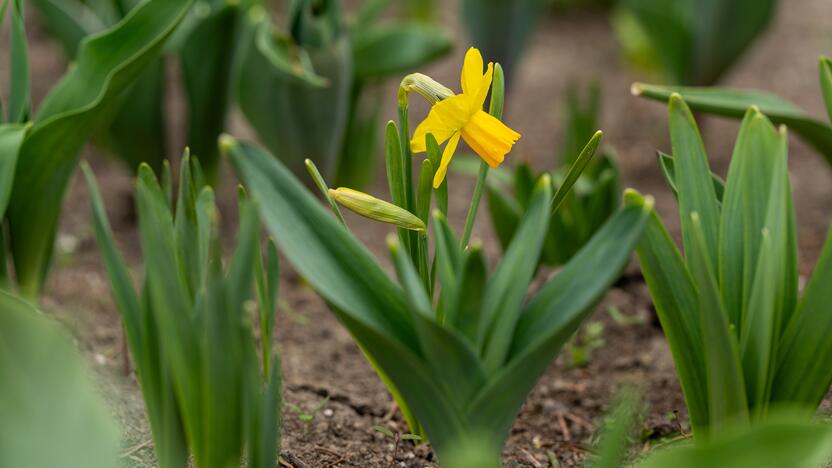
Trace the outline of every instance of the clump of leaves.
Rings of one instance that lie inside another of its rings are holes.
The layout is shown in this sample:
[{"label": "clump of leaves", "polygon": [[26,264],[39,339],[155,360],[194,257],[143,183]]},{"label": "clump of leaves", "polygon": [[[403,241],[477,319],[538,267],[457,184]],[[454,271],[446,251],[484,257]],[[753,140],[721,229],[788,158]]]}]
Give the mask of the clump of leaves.
[{"label": "clump of leaves", "polygon": [[[240,464],[244,453],[249,467],[274,467],[279,448],[281,393],[280,361],[272,357],[271,340],[278,281],[278,260],[276,248],[270,244],[264,258],[259,248],[260,226],[256,208],[243,194],[240,200],[240,227],[234,253],[224,269],[220,246],[219,221],[212,189],[204,185],[201,167],[186,154],[181,163],[178,194],[174,201],[171,172],[165,164],[161,185],[146,163],[139,168],[136,190],[139,231],[144,261],[143,289],[136,292],[125,264],[116,247],[92,172],[84,167],[91,195],[96,234],[135,365],[150,423],[160,467],[183,467],[192,453],[195,467],[224,467]],[[252,330],[257,319],[244,312],[254,289],[263,343],[258,347]]]},{"label": "clump of leaves", "polygon": [[[600,88],[596,83],[589,87],[587,95],[584,99],[577,84],[569,88],[566,109],[567,123],[562,150],[554,171],[535,174],[530,165],[522,162],[516,166],[513,175],[501,168],[494,169],[487,188],[488,207],[493,228],[504,251],[510,246],[523,215],[529,207],[530,197],[534,187],[544,174],[548,174],[555,192],[567,181],[570,169],[578,161],[585,142],[590,141],[597,146],[601,139],[592,137],[597,128],[600,99]],[[567,193],[558,210],[553,213],[539,263],[551,266],[558,266],[564,264],[583,247],[618,208],[620,204],[620,173],[611,148],[602,148],[599,154],[589,162],[571,191]],[[476,170],[466,160],[465,172],[472,173]]]},{"label": "clump of leaves", "polygon": [[[832,352],[832,342],[825,338],[832,327],[832,316],[827,314],[832,276],[832,231],[803,294],[798,292],[798,258],[794,209],[788,176],[786,128],[777,129],[756,107],[748,110],[741,126],[724,186],[710,172],[706,151],[690,109],[679,94],[670,97],[669,120],[673,156],[659,156],[666,177],[678,200],[684,256],[673,242],[658,215],[653,214],[638,249],[640,263],[676,364],[696,439],[716,437],[728,425],[765,419],[773,403],[784,403],[815,409],[832,383],[832,366],[825,365]],[[634,191],[624,197],[627,206],[643,206],[644,199]]]},{"label": "clump of leaves", "polygon": [[[46,96],[36,111],[30,111],[29,70],[22,0],[12,0],[11,71],[8,117],[0,129],[0,214],[8,224],[8,248],[14,264],[16,282],[24,295],[31,297],[37,296],[50,264],[64,194],[75,169],[82,148],[94,130],[107,121],[109,111],[113,109],[122,95],[140,76],[143,70],[160,55],[163,47],[190,7],[190,0],[147,0],[138,5],[130,16],[108,28],[79,42],[76,63]],[[0,267],[4,278],[10,277],[5,271],[5,239],[0,249],[4,254]],[[0,13],[5,11],[8,0],[0,1]]]},{"label": "clump of leaves", "polygon": [[[226,137],[221,142],[241,180],[257,202],[266,225],[297,270],[324,299],[340,321],[346,327],[392,393],[414,434],[427,436],[442,463],[454,467],[457,451],[479,439],[487,442],[488,450],[476,455],[482,466],[497,466],[504,441],[523,402],[549,364],[628,261],[646,223],[652,205],[625,208],[614,215],[553,279],[527,300],[527,295],[547,233],[550,219],[594,153],[600,134],[585,148],[556,194],[546,175],[532,190],[529,204],[512,243],[494,271],[490,271],[481,247],[468,241],[476,210],[473,199],[461,239],[448,224],[447,180],[433,188],[435,169],[439,167],[440,150],[432,134],[426,136],[427,155],[416,178],[410,171],[412,159],[407,112],[407,89],[399,94],[400,125],[387,124],[387,175],[393,203],[365,195],[363,203],[352,197],[350,208],[365,217],[397,225],[399,234],[387,238],[398,281],[390,277],[345,225],[334,196],[318,173],[309,166],[335,217],[277,160],[256,145]],[[490,111],[494,118],[501,117],[504,92],[501,67],[495,66]],[[434,191],[438,210],[430,211]]]},{"label": "clump of leaves", "polygon": [[674,92],[680,94],[694,111],[742,120],[749,107],[756,106],[776,124],[784,124],[815,149],[824,157],[828,164],[832,165],[832,59],[821,56],[819,64],[819,77],[821,92],[829,119],[824,121],[811,116],[794,104],[766,92],[715,87],[673,87],[635,83],[632,87],[633,94],[660,101],[666,102]]},{"label": "clump of leaves", "polygon": [[413,2],[398,19],[383,19],[383,14],[394,3],[389,0],[364,0],[352,16],[346,14],[340,0],[291,0],[288,12],[288,28],[284,32],[275,27],[263,9],[248,16],[245,35],[241,39],[240,76],[235,88],[241,110],[268,148],[297,175],[305,172],[304,159],[311,159],[319,166],[324,176],[334,178],[339,185],[363,186],[374,180],[382,93],[380,88],[389,76],[396,76],[439,58],[450,50],[451,40],[445,31],[428,22],[425,14],[430,8]]},{"label": "clump of leaves", "polygon": [[768,27],[777,7],[777,0],[713,0],[705,2],[697,0],[620,0],[617,5],[614,23],[621,44],[632,60],[646,67],[658,69],[671,84],[704,86],[716,83]]}]

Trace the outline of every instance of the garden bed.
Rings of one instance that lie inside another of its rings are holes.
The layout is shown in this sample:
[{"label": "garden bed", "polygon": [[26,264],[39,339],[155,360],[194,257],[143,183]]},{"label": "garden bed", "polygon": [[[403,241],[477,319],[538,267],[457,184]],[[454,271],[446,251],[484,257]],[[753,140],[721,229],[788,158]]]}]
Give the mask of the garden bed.
[{"label": "garden bed", "polygon": [[[542,379],[525,404],[505,448],[504,461],[522,466],[547,466],[547,452],[553,452],[562,466],[573,466],[585,457],[592,445],[592,436],[618,386],[629,381],[644,389],[647,410],[642,432],[645,443],[688,434],[685,411],[671,356],[655,319],[645,284],[632,264],[618,285],[609,292],[590,320],[604,323],[603,343],[584,368],[573,368],[565,351]],[[355,466],[359,467],[392,466],[393,442],[372,428],[381,424],[395,431],[407,431],[399,414],[391,410],[392,400],[354,343],[313,291],[285,264],[279,293],[285,304],[277,318],[277,337],[284,369],[285,393],[282,464],[297,467]],[[506,106],[507,121],[525,135],[509,158],[527,159],[540,168],[551,166],[558,144],[562,113],[561,98],[570,79],[599,78],[604,91],[602,127],[606,132],[606,142],[616,147],[627,185],[656,196],[660,214],[673,220],[675,207],[657,166],[653,151],[667,146],[664,106],[629,96],[629,85],[640,77],[627,69],[619,58],[607,17],[598,10],[545,18],[516,81],[511,83]],[[97,375],[102,390],[124,427],[123,460],[125,466],[154,466],[149,430],[144,418],[141,396],[134,375],[125,375],[121,328],[110,294],[90,223],[89,197],[79,176],[67,196],[59,239],[59,250],[43,303],[45,309],[70,324]],[[832,4],[825,0],[803,0],[801,9],[782,9],[773,27],[727,78],[725,84],[772,90],[819,116],[822,111],[817,88],[816,58],[822,52],[828,52],[832,38],[827,19],[832,17]],[[817,155],[792,136],[790,167],[797,209],[802,276],[808,274],[824,240],[832,211],[832,173]],[[130,264],[138,268],[139,251],[131,199],[132,183],[120,164],[89,150],[86,155],[97,175],[118,238]],[[37,101],[62,71],[60,52],[33,23],[32,28],[33,87]],[[715,170],[725,172],[738,124],[709,118],[703,128]],[[386,260],[384,239],[389,227],[346,219],[376,254]],[[467,200],[473,182],[459,175],[451,175],[451,219],[463,220],[466,206],[454,200]],[[429,449],[401,444],[395,466],[434,466]],[[219,201],[231,235],[236,220],[233,175],[226,173]],[[452,56],[429,73],[441,81],[453,84],[464,48],[459,47]],[[483,239],[490,259],[496,258],[497,247],[483,210],[474,235]],[[293,407],[308,412],[329,398],[308,424]],[[447,24],[454,25],[455,10],[442,12]],[[250,135],[235,119],[234,133],[240,136]],[[609,309],[621,312],[628,320],[613,319]],[[384,190],[380,179],[375,192]],[[181,100],[173,95],[172,106]],[[541,278],[553,271],[540,271]]]}]

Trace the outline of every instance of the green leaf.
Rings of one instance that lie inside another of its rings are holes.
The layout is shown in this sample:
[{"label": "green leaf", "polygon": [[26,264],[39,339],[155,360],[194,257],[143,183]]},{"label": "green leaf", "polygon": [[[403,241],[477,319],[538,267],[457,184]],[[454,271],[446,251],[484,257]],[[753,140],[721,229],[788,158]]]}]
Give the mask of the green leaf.
[{"label": "green leaf", "polygon": [[352,60],[350,46],[346,36],[339,36],[319,46],[301,49],[284,38],[277,37],[268,21],[248,22],[241,44],[242,54],[236,92],[240,109],[267,147],[296,174],[302,174],[305,170],[303,163],[306,158],[313,160],[327,178],[332,177],[346,129],[352,83]]},{"label": "green leaf", "polygon": [[717,434],[730,424],[741,424],[748,421],[748,405],[742,371],[734,333],[729,326],[706,242],[701,219],[695,210],[690,215],[691,220],[687,227],[691,241],[688,262],[698,290],[698,300],[699,316],[702,336],[707,338],[707,343],[703,343],[703,354],[706,373],[709,407],[709,435]]},{"label": "green leaf", "polygon": [[650,210],[639,207],[630,207],[621,211],[611,218],[570,262],[524,307],[512,338],[510,351],[505,364],[489,383],[468,406],[467,413],[474,427],[488,428],[490,434],[504,437],[508,435],[514,418],[537,381],[566,342],[575,332],[585,317],[593,311],[593,306],[619,275],[628,262],[644,228]]},{"label": "green leaf", "polygon": [[832,123],[832,60],[827,57],[821,57],[820,62],[820,82],[826,109],[829,116],[829,122]]},{"label": "green leaf", "polygon": [[819,424],[787,414],[775,415],[749,429],[734,429],[729,433],[705,444],[670,444],[666,448],[658,450],[636,466],[640,468],[657,468],[668,467],[681,468],[710,467],[755,468],[762,466],[786,466],[798,468],[811,468],[824,465],[832,455],[832,428],[827,424]]},{"label": "green leaf", "polygon": [[777,160],[785,158],[785,154],[780,154],[780,137],[777,131],[760,111],[752,107],[747,113],[737,138],[729,169],[723,203],[719,231],[719,263],[718,268],[720,287],[729,322],[738,332],[744,330],[744,315],[748,308],[762,240],[761,232],[766,225],[766,216],[769,209],[772,188],[775,183]]},{"label": "green leaf", "polygon": [[570,168],[564,180],[558,188],[552,203],[552,212],[557,211],[568,194],[596,153],[604,133],[598,130],[587,143],[582,151]]},{"label": "green leaf", "polygon": [[230,89],[233,55],[241,10],[235,3],[226,2],[221,6],[199,18],[184,40],[179,54],[181,58],[184,86],[188,100],[188,144],[193,154],[199,158],[205,168],[209,181],[215,181],[218,176],[218,155],[217,139],[224,129],[230,98]]},{"label": "green leaf", "polygon": [[10,55],[11,66],[9,96],[8,123],[23,123],[28,119],[31,108],[30,69],[26,38],[23,0],[12,0],[11,16]]},{"label": "green leaf", "polygon": [[[673,193],[674,197],[678,197],[678,191],[675,180],[675,167],[674,158],[671,156],[659,151],[657,157],[664,177],[670,188]],[[719,203],[722,203],[725,189],[725,183],[717,174],[711,173],[715,194]]]},{"label": "green leaf", "polygon": [[86,39],[81,45],[76,65],[49,94],[44,100],[34,119],[35,124],[22,145],[9,211],[10,231],[17,277],[23,292],[30,295],[36,295],[45,275],[57,226],[62,198],[76,164],[79,152],[89,135],[107,112],[103,112],[127,88],[146,66],[158,56],[165,40],[173,31],[190,6],[190,0],[150,0],[132,11],[130,15],[112,29]]},{"label": "green leaf", "polygon": [[412,22],[406,22],[383,26],[370,27],[363,30],[356,30],[353,42],[353,56],[355,77],[359,80],[375,79],[410,72],[447,54],[451,49],[451,40],[444,30],[435,26]]},{"label": "green leaf", "polygon": [[395,239],[388,241],[400,281],[405,291],[412,313],[413,319],[428,366],[455,406],[463,408],[485,383],[485,374],[478,356],[471,343],[467,341],[452,328],[440,326],[434,319],[431,304],[420,278],[410,258]]},{"label": "green leaf", "polygon": [[529,206],[522,219],[512,242],[494,273],[485,286],[478,342],[488,375],[494,375],[505,363],[520,315],[522,303],[526,295],[528,287],[537,268],[537,263],[548,226],[551,207],[551,183],[548,175],[543,175],[535,188]]},{"label": "green leaf", "polygon": [[131,171],[135,171],[142,162],[148,163],[156,171],[160,170],[167,152],[166,143],[166,126],[163,106],[166,80],[164,59],[159,59],[148,65],[116,105],[118,109],[113,118],[103,142],[107,146],[126,163]]},{"label": "green leaf", "polygon": [[8,124],[4,125],[0,125],[0,219],[4,218],[11,194],[14,182],[15,170],[21,145],[30,126],[17,124]]},{"label": "green leaf", "polygon": [[488,269],[481,245],[474,243],[466,250],[458,276],[458,288],[452,306],[448,306],[448,321],[453,328],[457,330],[472,343],[476,343],[478,332],[480,328],[480,315],[482,308],[482,302],[488,277]]},{"label": "green leaf", "polygon": [[776,375],[772,391],[773,401],[804,403],[814,408],[818,405],[826,394],[832,382],[832,367],[828,366],[824,357],[832,355],[832,340],[827,339],[832,331],[832,317],[828,312],[828,307],[832,300],[832,290],[829,286],[832,282],[832,229],[830,229],[823,249],[796,311],[787,325],[778,352]]},{"label": "green leaf", "polygon": [[823,155],[828,163],[832,165],[832,127],[828,124],[812,117],[796,106],[771,94],[758,91],[737,90],[725,88],[669,87],[636,83],[632,88],[634,94],[660,101],[668,101],[673,93],[679,93],[689,105],[693,111],[709,113],[726,117],[742,118],[749,107],[756,106],[777,125],[784,124]]},{"label": "green leaf", "polygon": [[115,468],[119,441],[118,429],[107,408],[90,379],[91,374],[78,353],[69,334],[27,303],[0,290],[0,380],[3,384],[0,390],[0,465],[12,467],[79,466],[93,468]]},{"label": "green leaf", "polygon": [[60,42],[69,57],[75,57],[80,43],[87,36],[105,29],[107,25],[98,17],[92,9],[81,0],[31,0],[40,12],[49,30]]},{"label": "green leaf", "polygon": [[502,188],[496,187],[493,184],[487,187],[488,206],[493,229],[504,252],[510,245],[519,224],[522,212],[515,199],[507,195]]},{"label": "green leaf", "polygon": [[[441,159],[441,151],[435,137],[429,132],[426,137],[426,151],[427,157],[432,163],[434,168],[440,167]],[[438,189],[435,189],[436,195],[436,203],[437,209],[447,217],[448,213],[448,184],[447,177],[444,178]]]},{"label": "green leaf", "polygon": [[719,209],[712,181],[706,153],[698,128],[688,106],[680,96],[675,95],[670,97],[669,114],[669,122],[675,167],[675,179],[678,190],[679,209],[682,228],[683,239],[686,255],[693,247],[693,234],[691,214],[697,211],[702,229],[705,249],[703,253],[709,268],[715,269],[717,264],[717,255],[719,216]]},{"label": "green leaf", "polygon": [[471,44],[480,49],[487,60],[499,63],[505,68],[509,81],[514,78],[513,74],[535,28],[535,24],[541,16],[546,3],[542,0],[515,0],[511,2],[507,2],[484,0],[464,0],[461,4],[460,17],[471,38]]},{"label": "green leaf", "polygon": [[[644,233],[637,249],[641,270],[649,288],[658,317],[672,353],[681,384],[692,427],[696,432],[706,429],[709,421],[709,409],[704,359],[704,345],[700,324],[696,286],[680,253],[658,215],[652,209]],[[651,204],[643,197],[632,189],[625,192],[625,206],[643,206]]]},{"label": "green leaf", "polygon": [[[365,248],[318,204],[286,170],[282,165],[258,147],[245,142],[230,141],[226,149],[237,172],[261,210],[262,218],[287,257],[320,294],[335,307],[353,313],[379,330],[417,349],[415,336],[406,310],[402,291],[391,281]],[[307,247],[295,249],[288,247],[300,241]]]}]

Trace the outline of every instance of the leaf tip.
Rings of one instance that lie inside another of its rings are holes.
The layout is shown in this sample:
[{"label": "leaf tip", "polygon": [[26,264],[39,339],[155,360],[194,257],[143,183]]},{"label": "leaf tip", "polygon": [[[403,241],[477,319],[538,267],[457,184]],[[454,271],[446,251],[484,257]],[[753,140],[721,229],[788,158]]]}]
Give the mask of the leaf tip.
[{"label": "leaf tip", "polygon": [[644,90],[643,88],[643,84],[639,82],[634,82],[633,84],[632,82],[630,89],[631,95],[636,96],[640,96],[642,95]]}]

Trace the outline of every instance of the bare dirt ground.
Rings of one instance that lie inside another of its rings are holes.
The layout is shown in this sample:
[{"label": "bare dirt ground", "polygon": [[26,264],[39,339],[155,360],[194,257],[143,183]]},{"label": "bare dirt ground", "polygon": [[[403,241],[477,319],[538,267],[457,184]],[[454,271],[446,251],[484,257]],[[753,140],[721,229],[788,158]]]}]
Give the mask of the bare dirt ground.
[{"label": "bare dirt ground", "polygon": [[[592,437],[616,388],[627,382],[639,384],[645,392],[647,414],[642,428],[644,443],[687,432],[685,410],[670,354],[659,329],[653,323],[651,305],[644,284],[636,279],[613,289],[598,307],[593,320],[605,323],[604,342],[585,368],[571,368],[566,352],[557,360],[536,387],[517,420],[503,455],[507,466],[547,466],[547,451],[555,453],[562,466],[578,465],[592,447]],[[283,466],[334,467],[435,466],[429,448],[402,445],[394,462],[392,443],[371,428],[379,423],[399,431],[407,430],[398,414],[390,415],[391,398],[342,327],[287,265],[281,283],[282,308],[277,321],[277,342],[282,354],[287,402],[307,410],[329,397],[312,422],[305,425],[288,406],[284,413]],[[630,83],[645,78],[622,63],[606,13],[599,10],[570,12],[544,17],[507,99],[507,121],[525,136],[509,158],[527,159],[540,168],[550,167],[558,147],[562,125],[562,96],[570,80],[598,79],[604,91],[602,128],[607,132],[606,142],[617,149],[627,184],[657,197],[659,210],[677,230],[675,208],[654,159],[655,149],[669,147],[663,106],[629,96]],[[122,334],[90,226],[88,195],[78,176],[67,195],[59,239],[60,248],[42,306],[71,327],[124,431],[123,466],[156,466],[136,378],[123,375]],[[784,0],[773,26],[726,78],[724,84],[772,90],[817,115],[823,115],[817,80],[817,56],[832,52],[832,4],[826,0]],[[790,166],[798,211],[802,274],[809,274],[825,235],[832,210],[832,170],[810,149],[792,137]],[[84,154],[96,171],[119,241],[133,269],[141,270],[140,250],[131,218],[131,177],[119,163],[91,149]],[[66,67],[59,48],[48,39],[35,17],[31,24],[35,103],[40,100]],[[735,122],[708,119],[705,136],[715,170],[725,173],[738,126]],[[442,11],[443,22],[460,37],[453,55],[426,71],[455,88],[466,43],[455,19],[456,1]],[[384,258],[383,240],[389,229],[351,217],[348,222],[371,248]],[[461,224],[472,187],[470,180],[452,174],[452,218]],[[475,230],[494,259],[497,249],[483,212]],[[233,195],[222,200],[229,237],[234,231]],[[612,307],[629,317],[643,317],[630,323],[613,320],[607,312]],[[232,132],[245,136],[251,135],[239,118],[233,118]],[[233,174],[224,178],[223,193],[233,194]],[[5,58],[0,66],[0,77],[7,71]],[[414,105],[414,120],[424,109]],[[5,57],[7,48],[0,46],[0,56]],[[180,105],[173,95],[172,110]],[[380,182],[376,193],[386,193]],[[171,123],[181,130],[182,120]]]}]

